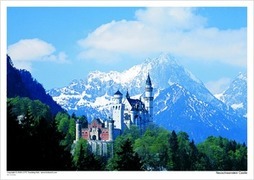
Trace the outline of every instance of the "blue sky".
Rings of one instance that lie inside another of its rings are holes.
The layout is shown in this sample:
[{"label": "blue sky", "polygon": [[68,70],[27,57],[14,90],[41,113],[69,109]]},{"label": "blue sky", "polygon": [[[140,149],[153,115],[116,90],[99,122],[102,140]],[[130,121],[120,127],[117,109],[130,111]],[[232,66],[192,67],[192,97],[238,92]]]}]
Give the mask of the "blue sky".
[{"label": "blue sky", "polygon": [[148,57],[153,58],[164,52],[174,55],[179,61],[183,65],[206,84],[209,89],[215,93],[220,92],[239,72],[246,71],[247,57],[247,36],[246,32],[247,22],[247,7],[210,7],[188,8],[163,8],[103,7],[71,7],[32,7],[28,8],[22,7],[8,7],[7,12],[7,40],[8,52],[17,68],[24,68],[30,71],[34,77],[47,89],[66,86],[74,79],[85,79],[90,71],[98,70],[107,72],[111,70],[123,71],[134,65],[141,63]]}]

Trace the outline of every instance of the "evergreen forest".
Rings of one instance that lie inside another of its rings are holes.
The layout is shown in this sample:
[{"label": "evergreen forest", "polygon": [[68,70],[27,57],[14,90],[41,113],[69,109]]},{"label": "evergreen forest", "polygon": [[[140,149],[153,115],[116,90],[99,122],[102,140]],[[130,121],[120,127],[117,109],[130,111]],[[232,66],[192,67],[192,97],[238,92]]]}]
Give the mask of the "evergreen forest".
[{"label": "evergreen forest", "polygon": [[238,142],[221,137],[216,137],[210,136],[204,142],[197,144],[189,138],[188,134],[184,132],[169,131],[163,128],[153,124],[149,126],[145,132],[141,134],[138,129],[134,126],[127,130],[114,141],[114,150],[112,155],[107,157],[94,155],[85,139],[80,139],[74,146],[75,134],[75,122],[78,118],[82,123],[82,127],[87,127],[88,122],[85,116],[78,117],[74,114],[70,115],[64,111],[60,111],[56,114],[52,113],[51,108],[39,100],[32,100],[26,97],[15,97],[7,99],[7,170],[10,171],[38,170],[42,171],[46,170],[57,171],[154,171],[195,171],[240,170],[242,171],[247,170],[247,146]]}]

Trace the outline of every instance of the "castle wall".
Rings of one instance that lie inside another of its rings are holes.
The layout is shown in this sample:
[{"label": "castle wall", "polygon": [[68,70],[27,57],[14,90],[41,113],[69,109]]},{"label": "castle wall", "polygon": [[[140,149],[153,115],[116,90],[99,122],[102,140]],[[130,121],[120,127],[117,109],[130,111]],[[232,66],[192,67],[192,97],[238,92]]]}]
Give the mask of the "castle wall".
[{"label": "castle wall", "polygon": [[91,122],[92,123],[88,125],[88,128],[83,128],[82,131],[82,138],[86,139],[87,140],[102,140],[106,141],[107,140],[111,140],[109,138],[110,134],[109,136],[110,133],[108,128],[103,128],[103,124],[97,120],[95,120]]},{"label": "castle wall", "polygon": [[112,157],[113,155],[113,141],[93,141],[89,140],[88,142],[90,146],[93,153],[97,155],[109,157]]}]

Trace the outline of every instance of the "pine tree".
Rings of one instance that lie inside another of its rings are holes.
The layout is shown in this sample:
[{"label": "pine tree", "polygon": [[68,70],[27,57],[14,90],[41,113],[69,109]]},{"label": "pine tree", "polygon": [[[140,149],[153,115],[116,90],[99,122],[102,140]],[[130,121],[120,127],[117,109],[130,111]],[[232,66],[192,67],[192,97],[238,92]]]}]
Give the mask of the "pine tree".
[{"label": "pine tree", "polygon": [[177,137],[177,133],[176,135],[175,131],[172,131],[171,135],[169,139],[169,156],[171,160],[170,160],[168,164],[168,168],[172,170],[180,170],[179,163],[178,146],[179,148]]},{"label": "pine tree", "polygon": [[113,158],[111,159],[109,164],[108,167],[109,170],[128,171],[133,171],[142,170],[142,167],[141,160],[137,154],[133,150],[131,142],[129,139],[124,139],[121,146],[120,147],[115,153]]}]

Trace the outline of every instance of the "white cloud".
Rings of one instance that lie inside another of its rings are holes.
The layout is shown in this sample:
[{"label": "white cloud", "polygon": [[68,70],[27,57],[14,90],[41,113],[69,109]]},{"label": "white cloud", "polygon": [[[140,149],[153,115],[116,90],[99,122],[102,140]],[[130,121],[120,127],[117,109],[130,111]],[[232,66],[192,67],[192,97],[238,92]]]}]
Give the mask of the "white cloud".
[{"label": "white cloud", "polygon": [[202,27],[206,24],[206,20],[205,18],[195,14],[195,8],[146,8],[148,9],[143,9],[136,11],[136,15],[137,21],[141,22],[149,26],[153,26],[153,27],[161,29],[165,29],[170,31],[175,30],[179,31],[192,29]]},{"label": "white cloud", "polygon": [[24,61],[26,62],[22,61],[14,61],[12,60],[14,64],[15,67],[19,69],[26,69],[28,71],[32,72],[32,65],[31,61]]},{"label": "white cloud", "polygon": [[168,52],[176,55],[179,57],[183,57],[191,59],[210,61],[215,61],[240,66],[246,66],[246,44],[247,40],[246,33],[246,28],[235,30],[221,30],[215,27],[211,28],[206,27],[207,20],[203,17],[196,14],[195,8],[167,8],[149,8],[136,11],[136,19],[132,21],[123,20],[119,21],[113,21],[102,25],[89,34],[88,36],[78,41],[78,43],[83,49],[79,56],[82,59],[92,59],[101,62],[106,62],[110,63],[119,60],[126,55],[131,56],[147,57],[152,54],[163,52]]},{"label": "white cloud", "polygon": [[8,49],[8,53],[12,58],[13,60],[18,61],[24,61],[39,60],[41,57],[46,56],[52,54],[55,50],[54,46],[46,42],[39,39],[23,39],[18,42],[9,46]]},{"label": "white cloud", "polygon": [[42,58],[43,59],[41,60],[54,62],[62,64],[63,63],[70,63],[70,60],[69,62],[68,57],[65,52],[59,52],[59,53],[55,55],[56,54],[52,54],[48,56],[45,56]]},{"label": "white cloud", "polygon": [[213,81],[211,81],[207,82],[205,85],[210,91],[213,94],[217,94],[221,93],[226,90],[229,86],[231,81],[231,79],[226,77],[224,77],[217,80]]},{"label": "white cloud", "polygon": [[30,71],[32,70],[32,62],[37,61],[48,61],[60,63],[64,63],[69,62],[67,59],[67,55],[63,52],[58,53],[60,54],[54,54],[56,50],[54,46],[51,44],[42,40],[36,38],[34,39],[23,39],[12,45],[8,46],[8,54],[12,59],[13,62],[15,66],[16,67],[20,69],[26,69]]}]

